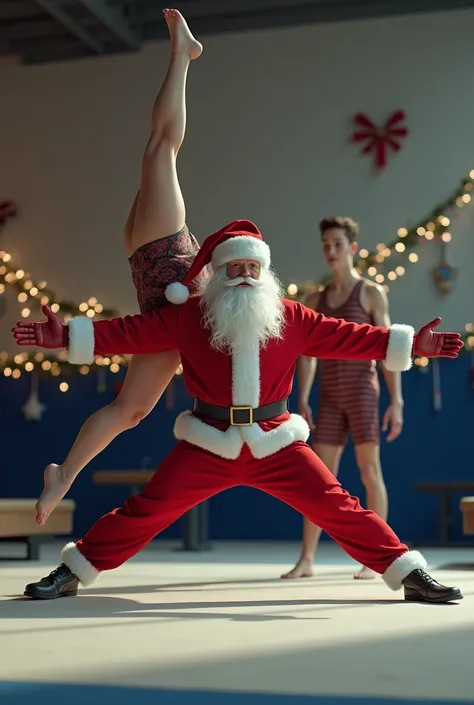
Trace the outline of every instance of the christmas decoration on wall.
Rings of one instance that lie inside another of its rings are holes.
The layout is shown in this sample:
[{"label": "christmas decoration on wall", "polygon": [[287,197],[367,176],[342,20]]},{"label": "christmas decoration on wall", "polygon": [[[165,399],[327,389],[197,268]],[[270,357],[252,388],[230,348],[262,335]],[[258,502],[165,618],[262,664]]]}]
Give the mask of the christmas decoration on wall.
[{"label": "christmas decoration on wall", "polygon": [[17,210],[16,206],[13,201],[9,200],[0,201],[0,227],[5,225],[8,219],[17,216]]},{"label": "christmas decoration on wall", "polygon": [[[6,224],[7,220],[17,215],[17,210],[15,204],[10,200],[4,200],[0,202],[0,229]],[[6,299],[3,295],[5,291],[5,285],[0,283],[0,319],[5,314],[7,306]]]},{"label": "christmas decoration on wall", "polygon": [[375,165],[379,170],[385,169],[387,165],[387,156],[390,149],[394,151],[400,151],[401,147],[401,139],[408,136],[408,128],[402,124],[406,118],[405,113],[401,110],[396,110],[387,120],[384,125],[376,125],[366,114],[358,113],[354,118],[354,122],[358,128],[352,133],[352,140],[355,142],[364,142],[366,143],[361,153],[365,154],[374,153]]},{"label": "christmas decoration on wall", "polygon": [[98,394],[103,394],[107,389],[107,378],[106,371],[104,367],[100,367],[97,372],[97,385],[96,389]]},{"label": "christmas decoration on wall", "polygon": [[38,422],[42,420],[42,416],[46,409],[46,406],[39,401],[38,388],[38,376],[32,373],[31,377],[30,394],[25,404],[22,408],[23,415],[26,421],[34,421]]},{"label": "christmas decoration on wall", "polygon": [[458,274],[458,268],[453,266],[448,262],[447,251],[448,244],[441,239],[440,246],[440,261],[433,269],[431,273],[436,287],[439,293],[444,294],[450,293],[452,290]]},{"label": "christmas decoration on wall", "polygon": [[[405,274],[407,266],[416,264],[419,260],[419,255],[415,251],[420,245],[436,239],[442,245],[451,242],[452,236],[448,229],[452,221],[457,219],[462,208],[472,202],[471,192],[474,188],[474,168],[467,177],[462,179],[458,188],[443,202],[437,205],[428,216],[409,228],[400,227],[397,232],[397,237],[387,244],[379,243],[372,252],[362,248],[359,252],[359,257],[355,264],[358,272],[382,285],[387,293],[389,289],[388,282],[392,283]],[[308,282],[303,285],[291,283],[286,286],[287,298],[301,300],[314,291],[321,291],[330,279],[330,275],[317,282]],[[474,348],[474,323],[468,322],[461,334],[465,345],[463,352],[471,352]],[[382,269],[397,256],[402,259],[403,263],[392,265],[388,272],[382,273]],[[415,358],[414,362],[421,370],[429,365],[428,358]]]},{"label": "christmas decoration on wall", "polygon": [[440,368],[439,359],[435,358],[432,362],[433,388],[433,409],[436,411],[441,411],[442,407],[441,387],[440,374]]}]

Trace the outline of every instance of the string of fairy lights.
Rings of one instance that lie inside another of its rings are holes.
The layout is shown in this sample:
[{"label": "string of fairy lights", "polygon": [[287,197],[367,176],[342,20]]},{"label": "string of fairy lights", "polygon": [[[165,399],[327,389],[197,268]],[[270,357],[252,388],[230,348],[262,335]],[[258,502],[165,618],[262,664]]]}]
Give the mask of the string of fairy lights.
[{"label": "string of fairy lights", "polygon": [[[452,222],[449,216],[470,203],[472,199],[471,193],[474,189],[474,170],[472,170],[450,197],[431,212],[429,216],[410,228],[400,227],[395,238],[389,244],[379,243],[373,251],[361,248],[356,265],[357,270],[385,287],[389,291],[389,284],[402,277],[406,272],[406,266],[419,262],[419,255],[414,251],[420,243],[440,239],[443,244],[451,242],[452,236],[448,229]],[[12,254],[2,250],[0,254],[0,296],[4,295],[7,287],[17,289],[17,300],[22,307],[21,316],[26,319],[40,306],[49,305],[54,313],[62,314],[65,324],[72,316],[85,315],[90,318],[112,318],[118,314],[114,309],[104,307],[94,296],[78,304],[59,298],[48,286],[46,281],[35,282],[28,272],[14,265]],[[79,366],[71,365],[67,362],[67,351],[62,350],[53,355],[40,352],[21,352],[12,357],[5,352],[0,352],[0,369],[5,377],[17,379],[24,373],[33,373],[55,377],[77,374],[86,375],[92,371],[109,371],[115,374],[128,365],[131,355],[115,355],[111,357],[97,356],[92,364]],[[302,286],[292,283],[286,287],[289,298],[300,299],[315,290],[322,290],[327,282],[327,278],[319,283],[309,282]],[[474,323],[468,321],[462,334],[466,351],[474,351]],[[396,264],[384,274],[388,261],[394,255],[406,257],[405,265]],[[425,368],[429,363],[428,358],[415,358],[415,364]],[[70,386],[63,380],[59,385],[60,390],[66,392]],[[176,374],[183,373],[180,366]]]},{"label": "string of fairy lights", "polygon": [[[21,268],[14,267],[12,255],[5,251],[0,251],[0,295],[4,294],[7,286],[17,290],[17,300],[22,307],[20,313],[26,320],[38,306],[49,305],[52,311],[62,316],[65,323],[74,315],[85,315],[90,318],[98,317],[111,318],[117,315],[114,309],[104,307],[96,298],[92,297],[78,305],[66,300],[61,300],[48,286],[46,281],[35,282],[29,273]],[[62,350],[54,354],[45,354],[41,352],[20,352],[12,358],[5,352],[0,352],[0,366],[4,376],[19,379],[23,373],[35,373],[55,377],[76,373],[87,375],[91,370],[108,368],[112,373],[118,373],[122,367],[126,366],[131,356],[117,356],[107,357],[97,356],[91,365],[73,366],[67,362],[67,351]],[[68,383],[63,381],[58,386],[64,393],[69,387]]]},{"label": "string of fairy lights", "polygon": [[[448,229],[452,223],[451,218],[457,217],[457,211],[471,203],[474,186],[474,169],[467,178],[462,179],[460,185],[455,191],[444,203],[440,204],[423,220],[409,228],[400,227],[397,232],[397,236],[389,244],[379,243],[373,251],[361,249],[358,254],[358,259],[355,264],[357,271],[384,286],[385,291],[389,292],[389,284],[404,276],[407,266],[419,263],[419,254],[414,251],[421,243],[438,239],[445,244],[451,242],[452,236]],[[291,282],[287,287],[287,293],[290,298],[297,299],[302,299],[309,293],[323,290],[330,278],[327,277],[320,282],[309,282],[301,286]],[[470,353],[474,348],[474,323],[466,322],[464,330],[461,334],[465,344],[465,350]],[[407,258],[404,264],[394,264],[387,273],[380,270],[387,268],[387,260],[394,255]],[[428,358],[415,358],[414,362],[417,366],[426,367],[429,363]]]}]

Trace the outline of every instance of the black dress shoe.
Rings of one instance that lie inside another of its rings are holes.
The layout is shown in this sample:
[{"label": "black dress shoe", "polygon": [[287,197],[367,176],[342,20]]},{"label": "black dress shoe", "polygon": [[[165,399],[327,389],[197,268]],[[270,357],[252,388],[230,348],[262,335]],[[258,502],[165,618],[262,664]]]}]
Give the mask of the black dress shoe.
[{"label": "black dress shoe", "polygon": [[432,603],[444,603],[464,599],[460,589],[456,587],[447,587],[440,584],[428,574],[424,571],[420,569],[416,569],[409,574],[402,582],[404,586],[405,596],[405,600],[410,601],[420,601]]},{"label": "black dress shoe", "polygon": [[42,578],[39,582],[28,584],[25,589],[24,595],[36,599],[55,599],[61,597],[72,596],[76,596],[78,591],[79,580],[63,562],[46,577]]}]

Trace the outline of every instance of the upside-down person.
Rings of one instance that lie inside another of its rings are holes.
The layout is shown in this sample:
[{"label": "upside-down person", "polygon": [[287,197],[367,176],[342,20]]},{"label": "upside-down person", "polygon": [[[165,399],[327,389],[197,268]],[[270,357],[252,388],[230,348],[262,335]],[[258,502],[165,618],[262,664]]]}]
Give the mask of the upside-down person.
[{"label": "upside-down person", "polygon": [[[152,479],[139,495],[130,497],[123,506],[105,515],[77,542],[66,545],[61,554],[62,563],[50,575],[26,587],[25,596],[46,599],[77,594],[79,583],[87,587],[102,571],[117,568],[193,506],[230,487],[244,485],[258,488],[284,501],[327,532],[355,560],[382,575],[387,586],[395,591],[404,586],[406,600],[445,602],[462,598],[460,588],[442,586],[426,573],[427,562],[418,551],[409,551],[381,517],[361,507],[358,499],[349,495],[306,442],[310,429],[302,417],[288,412],[288,401],[297,360],[302,355],[323,358],[384,360],[387,368],[402,371],[410,368],[412,355],[456,358],[462,345],[459,334],[434,332],[441,319],[435,319],[417,333],[408,325],[396,325],[386,328],[325,317],[297,302],[281,299],[279,282],[270,269],[270,250],[256,226],[248,220],[237,220],[207,238],[182,283],[168,285],[167,298],[176,305],[133,316],[93,323],[88,317],[75,317],[65,325],[45,307],[46,322],[19,322],[13,331],[17,344],[51,349],[68,348],[70,363],[89,364],[95,354],[153,354],[168,350],[180,351],[187,391],[195,398],[193,411],[184,412],[176,419],[175,434],[179,443],[160,465]],[[187,287],[209,262],[214,272],[200,297],[188,298]]]}]

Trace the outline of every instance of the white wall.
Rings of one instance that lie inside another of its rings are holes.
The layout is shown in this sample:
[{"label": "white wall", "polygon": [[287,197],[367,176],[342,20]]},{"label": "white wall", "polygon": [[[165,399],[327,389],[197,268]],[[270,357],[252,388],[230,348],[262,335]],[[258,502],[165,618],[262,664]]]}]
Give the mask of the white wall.
[{"label": "white wall", "polygon": [[[204,56],[191,67],[189,89],[189,126],[179,165],[188,211],[188,222],[199,239],[237,216],[256,220],[271,245],[275,264],[282,276],[299,282],[320,277],[325,272],[315,223],[327,214],[349,214],[362,223],[361,245],[368,247],[392,239],[399,227],[417,221],[456,187],[460,178],[474,168],[474,94],[472,81],[474,10],[221,36],[206,39]],[[122,227],[138,184],[141,151],[146,141],[150,106],[166,67],[168,47],[161,42],[136,55],[24,68],[7,61],[0,63],[2,94],[0,133],[0,196],[16,199],[22,215],[3,232],[3,244],[37,279],[46,278],[62,296],[80,301],[92,295],[124,312],[136,311],[134,292],[122,246]],[[437,296],[428,273],[438,258],[438,247],[429,243],[420,253],[420,262],[390,288],[392,319],[419,324],[437,314],[443,315],[447,326],[458,329],[474,318],[472,280],[474,265],[474,206],[466,208],[452,229],[451,259],[462,267],[454,294],[442,299]],[[369,158],[358,157],[358,148],[348,143],[353,115],[362,110],[380,123],[399,106],[407,112],[411,135],[384,175],[373,177]],[[17,307],[11,305],[3,329],[16,317]],[[1,332],[0,345],[5,345],[8,336]]]}]

